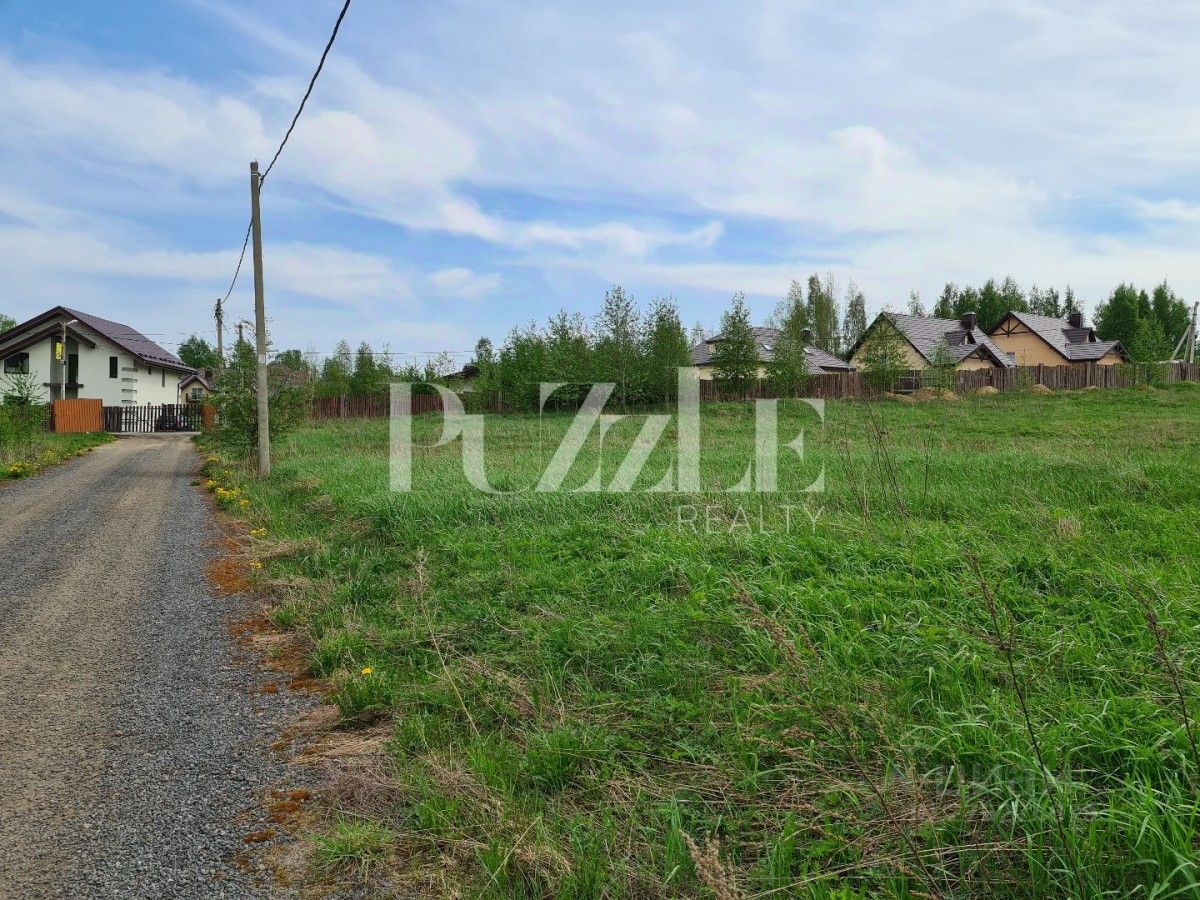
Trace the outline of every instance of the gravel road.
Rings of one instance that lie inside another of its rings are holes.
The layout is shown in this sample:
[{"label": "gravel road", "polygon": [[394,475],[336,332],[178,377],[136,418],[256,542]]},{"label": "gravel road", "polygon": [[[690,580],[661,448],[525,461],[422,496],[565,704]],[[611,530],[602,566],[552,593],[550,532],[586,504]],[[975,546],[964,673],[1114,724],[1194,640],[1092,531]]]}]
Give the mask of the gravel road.
[{"label": "gravel road", "polygon": [[232,643],[227,624],[251,602],[246,598],[214,598],[204,574],[216,526],[201,494],[190,485],[200,462],[189,440],[183,436],[127,437],[33,479],[0,488],[0,815],[0,897],[260,897],[266,892],[233,862],[246,834],[264,827],[261,798],[285,773],[270,744],[305,701],[287,694],[257,695],[265,679]]}]

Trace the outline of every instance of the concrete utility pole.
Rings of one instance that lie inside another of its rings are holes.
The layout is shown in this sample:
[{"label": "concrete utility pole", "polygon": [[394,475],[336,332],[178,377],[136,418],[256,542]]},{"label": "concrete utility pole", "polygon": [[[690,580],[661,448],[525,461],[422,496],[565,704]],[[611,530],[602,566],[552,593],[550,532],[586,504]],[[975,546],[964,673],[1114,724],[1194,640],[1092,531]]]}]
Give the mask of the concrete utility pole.
[{"label": "concrete utility pole", "polygon": [[1200,316],[1200,300],[1194,304],[1190,322],[1188,327],[1180,338],[1172,354],[1172,362],[1177,360],[1189,363],[1196,362],[1197,327]]},{"label": "concrete utility pole", "polygon": [[216,302],[215,312],[216,332],[216,347],[220,362],[221,368],[224,368],[223,338],[223,302],[222,298],[218,298]]},{"label": "concrete utility pole", "polygon": [[68,326],[78,323],[78,319],[73,319],[62,324],[61,349],[62,380],[61,389],[61,399],[67,399],[68,369],[67,336],[67,330]]},{"label": "concrete utility pole", "polygon": [[260,216],[260,178],[257,161],[252,161],[250,166],[252,229],[254,281],[257,373],[257,422],[258,470],[260,477],[269,476],[271,471],[267,359],[267,345],[263,277],[261,221]]}]

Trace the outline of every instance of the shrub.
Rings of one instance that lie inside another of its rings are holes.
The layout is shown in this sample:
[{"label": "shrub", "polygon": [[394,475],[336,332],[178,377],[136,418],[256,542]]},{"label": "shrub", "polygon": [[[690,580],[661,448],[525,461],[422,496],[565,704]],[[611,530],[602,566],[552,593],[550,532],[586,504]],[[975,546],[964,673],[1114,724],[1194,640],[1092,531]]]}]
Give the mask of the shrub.
[{"label": "shrub", "polygon": [[[219,374],[212,400],[218,411],[216,433],[219,441],[234,450],[247,453],[257,445],[258,430],[257,411],[257,377],[255,352],[250,343],[244,341],[236,344],[228,367]],[[268,368],[269,425],[272,437],[277,438],[290,431],[306,418],[310,400],[308,387],[294,383],[282,369]]]}]

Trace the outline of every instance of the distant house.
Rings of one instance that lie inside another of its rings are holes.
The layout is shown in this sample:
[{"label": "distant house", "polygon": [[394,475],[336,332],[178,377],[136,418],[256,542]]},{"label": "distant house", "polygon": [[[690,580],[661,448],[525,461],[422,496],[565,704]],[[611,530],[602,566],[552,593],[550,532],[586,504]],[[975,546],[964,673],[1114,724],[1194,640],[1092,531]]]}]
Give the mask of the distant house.
[{"label": "distant house", "polygon": [[204,401],[213,391],[213,374],[210,369],[203,372],[194,372],[181,378],[179,384],[179,395],[182,402],[196,403]]},{"label": "distant house", "polygon": [[0,392],[10,393],[13,376],[30,376],[38,403],[61,398],[99,398],[105,406],[179,403],[179,382],[196,371],[130,326],[59,305],[0,334]]},{"label": "distant house", "polygon": [[471,392],[474,388],[474,383],[480,372],[478,366],[472,363],[464,364],[462,369],[446,375],[444,379],[450,388],[458,392]]},{"label": "distant house", "polygon": [[863,365],[867,341],[880,329],[890,329],[901,338],[900,346],[907,368],[917,370],[929,369],[941,360],[953,361],[956,370],[1015,367],[1012,359],[978,327],[975,314],[967,313],[957,320],[883,312],[879,314],[853,348],[850,355],[850,363],[856,367]]},{"label": "distant house", "polygon": [[[852,366],[845,361],[812,345],[811,332],[805,332],[805,357],[809,375],[817,375],[852,371]],[[760,365],[758,378],[767,377],[781,333],[777,328],[757,327],[753,331]],[[718,335],[694,346],[691,351],[693,364],[700,380],[712,380],[714,376],[713,353],[719,343],[724,339],[724,335]]]},{"label": "distant house", "polygon": [[1066,319],[1062,319],[1013,311],[1006,314],[991,332],[991,339],[1005,351],[1020,365],[1049,365],[1054,366],[1093,363],[1110,366],[1125,361],[1126,353],[1119,341],[1101,341],[1097,339],[1094,329],[1084,325],[1082,313],[1073,311]]}]

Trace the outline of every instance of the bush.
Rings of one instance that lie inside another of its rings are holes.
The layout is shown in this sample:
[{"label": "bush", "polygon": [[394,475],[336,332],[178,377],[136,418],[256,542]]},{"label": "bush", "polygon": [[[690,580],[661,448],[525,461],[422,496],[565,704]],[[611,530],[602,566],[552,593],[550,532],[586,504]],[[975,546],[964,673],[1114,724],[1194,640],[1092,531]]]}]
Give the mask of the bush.
[{"label": "bush", "polygon": [[[219,374],[212,400],[218,411],[216,431],[217,440],[234,452],[248,453],[257,446],[258,431],[257,410],[257,377],[255,351],[249,342],[240,342],[235,347],[228,367]],[[294,383],[288,376],[288,372],[277,367],[268,367],[269,426],[272,437],[277,438],[293,429],[307,417],[310,404],[309,387]]]},{"label": "bush", "polygon": [[32,444],[37,435],[45,429],[48,412],[46,404],[36,402],[37,393],[32,375],[10,375],[4,377],[0,390],[3,395],[3,402],[0,406],[0,450],[7,456],[23,456]]}]

